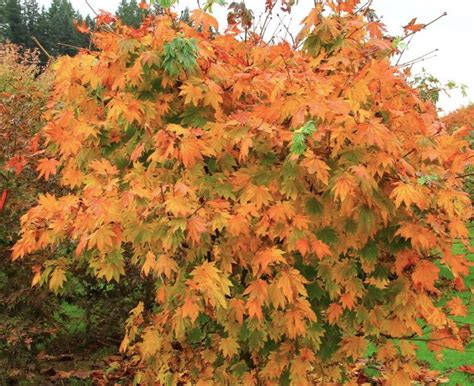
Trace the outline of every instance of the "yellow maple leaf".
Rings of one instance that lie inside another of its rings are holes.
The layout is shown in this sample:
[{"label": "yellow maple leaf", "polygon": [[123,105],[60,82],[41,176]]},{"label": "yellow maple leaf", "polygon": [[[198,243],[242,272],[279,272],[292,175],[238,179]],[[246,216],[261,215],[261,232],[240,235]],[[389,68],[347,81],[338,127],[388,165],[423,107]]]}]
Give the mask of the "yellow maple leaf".
[{"label": "yellow maple leaf", "polygon": [[63,287],[64,283],[66,280],[66,272],[60,267],[56,267],[53,271],[50,278],[49,283],[49,289],[56,293],[60,290],[59,289]]},{"label": "yellow maple leaf", "polygon": [[230,288],[232,284],[228,278],[216,267],[214,262],[210,262],[206,261],[194,269],[191,273],[193,280],[206,301],[213,306],[219,306],[227,309],[227,303],[226,296],[230,295]]},{"label": "yellow maple leaf", "polygon": [[344,352],[349,356],[350,356],[354,359],[358,359],[362,357],[365,353],[367,347],[368,341],[364,337],[360,336],[350,336],[343,339],[342,350]]},{"label": "yellow maple leaf", "polygon": [[147,328],[143,333],[142,337],[142,341],[139,345],[140,353],[144,359],[148,359],[158,353],[162,345],[162,339],[160,333],[155,329],[151,328]]},{"label": "yellow maple leaf", "polygon": [[185,98],[184,104],[193,104],[194,106],[198,106],[200,101],[203,99],[203,91],[201,87],[199,86],[194,85],[191,81],[185,83],[181,86],[181,90],[180,95],[184,96]]},{"label": "yellow maple leaf", "polygon": [[164,254],[158,258],[158,259],[156,263],[156,271],[158,275],[163,275],[168,278],[171,278],[172,274],[172,272],[178,272],[178,266],[175,260]]},{"label": "yellow maple leaf", "polygon": [[150,271],[150,270],[154,270],[156,267],[156,257],[153,252],[149,251],[148,251],[145,258],[145,262],[142,267],[142,270],[141,270],[144,276],[148,276]]},{"label": "yellow maple leaf", "polygon": [[272,199],[272,196],[268,190],[268,188],[262,185],[258,186],[250,184],[244,190],[240,197],[241,203],[250,203],[248,202],[254,203],[257,209],[259,209],[263,206],[269,204]]},{"label": "yellow maple leaf", "polygon": [[425,205],[424,198],[423,194],[416,189],[412,185],[403,183],[399,183],[392,192],[390,196],[395,202],[396,207],[399,208],[403,202],[408,208],[413,204],[417,205],[421,209],[423,209]]},{"label": "yellow maple leaf", "polygon": [[34,274],[33,279],[32,277],[31,287],[33,287],[39,283],[41,279],[41,273],[42,275],[41,266],[39,265],[34,265],[32,268],[32,270]]},{"label": "yellow maple leaf", "polygon": [[177,196],[172,196],[165,201],[166,210],[174,215],[174,216],[179,217],[183,217],[188,215],[192,213],[193,210],[187,200],[181,197]]},{"label": "yellow maple leaf", "polygon": [[236,339],[232,337],[228,337],[228,338],[221,339],[220,343],[219,344],[219,348],[223,354],[224,357],[229,358],[230,358],[237,354],[239,350],[239,345]]},{"label": "yellow maple leaf", "polygon": [[89,249],[96,247],[101,252],[105,252],[109,250],[114,244],[114,238],[115,234],[111,228],[107,225],[104,225],[99,228],[89,237],[88,246]]},{"label": "yellow maple leaf", "polygon": [[257,252],[253,259],[252,264],[255,272],[259,272],[263,273],[268,269],[269,265],[280,262],[281,263],[286,263],[286,259],[283,256],[283,251],[277,248],[273,247],[274,248],[267,249]]}]

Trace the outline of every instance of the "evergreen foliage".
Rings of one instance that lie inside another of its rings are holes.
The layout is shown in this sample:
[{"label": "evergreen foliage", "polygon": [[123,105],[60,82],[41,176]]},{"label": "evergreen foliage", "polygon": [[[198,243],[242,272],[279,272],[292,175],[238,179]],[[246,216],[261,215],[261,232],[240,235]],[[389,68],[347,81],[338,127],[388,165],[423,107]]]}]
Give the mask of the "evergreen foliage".
[{"label": "evergreen foliage", "polygon": [[[84,17],[74,8],[69,0],[53,0],[47,8],[39,6],[38,0],[0,0],[0,43],[5,42],[13,43],[29,49],[38,48],[34,39],[35,37],[51,56],[74,55],[79,47],[88,47],[90,43],[89,36],[81,33],[75,28],[74,23],[85,24],[92,30],[94,26],[94,20],[88,15]],[[117,15],[124,24],[137,28],[149,12],[158,12],[159,8],[155,7],[151,10],[142,9],[136,0],[122,0],[117,11]],[[43,52],[41,58],[43,62],[48,59]]]}]

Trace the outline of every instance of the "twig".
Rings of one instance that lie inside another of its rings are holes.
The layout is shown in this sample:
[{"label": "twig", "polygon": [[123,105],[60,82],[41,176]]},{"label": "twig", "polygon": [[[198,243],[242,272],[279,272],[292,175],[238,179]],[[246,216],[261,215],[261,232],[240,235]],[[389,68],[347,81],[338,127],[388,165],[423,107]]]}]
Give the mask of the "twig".
[{"label": "twig", "polygon": [[363,10],[367,9],[368,8],[372,5],[373,1],[374,0],[368,0],[365,4],[359,7],[354,13],[357,14]]},{"label": "twig", "polygon": [[53,57],[52,55],[47,52],[47,51],[35,36],[32,36],[32,39],[35,43],[46,56],[50,59],[54,58]]},{"label": "twig", "polygon": [[[270,37],[269,39],[269,43],[271,43],[281,31],[281,30],[280,26],[282,25],[281,18],[280,21],[276,26],[275,30],[274,31]],[[277,17],[279,17],[279,14],[277,14]]]},{"label": "twig", "polygon": [[96,12],[96,11],[90,4],[88,0],[84,0],[87,5],[96,16],[100,15]]},{"label": "twig", "polygon": [[432,56],[415,61],[399,66],[399,67],[403,67],[412,66],[419,63],[432,59],[437,57],[437,55],[434,55]]},{"label": "twig", "polygon": [[[99,15],[99,14],[91,5],[88,0],[84,0],[87,5],[97,18]],[[118,35],[109,24],[105,24],[106,29],[107,29],[114,34]]]},{"label": "twig", "polygon": [[447,16],[447,12],[445,12],[439,16],[423,26],[420,30],[416,31],[412,31],[403,37],[400,41],[402,41],[420,31],[427,28],[427,27],[444,17]]},{"label": "twig", "polygon": [[281,55],[280,55],[284,62],[286,71],[288,76],[289,81],[292,83],[293,83],[293,82],[289,68],[288,63],[286,59],[282,53]]},{"label": "twig", "polygon": [[272,5],[270,9],[266,12],[266,16],[261,28],[260,35],[263,41],[264,35],[268,26],[272,19],[272,14],[277,2],[275,1]]},{"label": "twig", "polygon": [[400,53],[399,57],[398,58],[396,64],[395,62],[395,66],[398,66],[400,61],[407,49],[413,39],[414,35],[412,35],[406,45]]},{"label": "twig", "polygon": [[[287,35],[289,35],[291,39],[293,47],[295,46],[295,39],[293,35],[289,29],[289,25],[290,25],[293,19],[291,17],[288,26],[284,23],[284,21],[278,13],[277,16],[280,20],[281,25],[285,28],[285,34],[283,38],[283,40],[285,40]],[[286,18],[286,15],[285,16]]]},{"label": "twig", "polygon": [[461,175],[455,177],[456,179],[460,179],[472,176],[474,176],[474,173],[469,173]]},{"label": "twig", "polygon": [[421,61],[427,60],[432,58],[436,56],[436,55],[429,57],[429,55],[431,55],[439,51],[439,49],[435,49],[427,53],[409,61],[399,65],[399,67],[403,67],[417,63]]},{"label": "twig", "polygon": [[58,45],[70,48],[73,48],[79,50],[83,50],[87,49],[85,47],[81,47],[77,46],[64,43],[57,43]]},{"label": "twig", "polygon": [[401,157],[404,158],[413,153],[417,150],[416,149],[412,149],[404,155]]}]

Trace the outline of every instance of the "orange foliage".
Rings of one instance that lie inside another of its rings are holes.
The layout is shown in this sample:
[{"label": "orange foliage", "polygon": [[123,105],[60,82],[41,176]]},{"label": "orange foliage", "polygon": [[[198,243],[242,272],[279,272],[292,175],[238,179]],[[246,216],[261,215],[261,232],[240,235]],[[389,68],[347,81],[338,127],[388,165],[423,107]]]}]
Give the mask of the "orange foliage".
[{"label": "orange foliage", "polygon": [[462,126],[467,126],[474,129],[474,105],[470,105],[459,109],[449,114],[442,118],[443,123],[444,123],[450,128],[458,128]]},{"label": "orange foliage", "polygon": [[[14,246],[13,257],[19,259],[38,250],[73,242],[77,256],[49,259],[40,277],[58,292],[75,264],[87,265],[96,276],[118,281],[132,264],[156,282],[156,305],[147,311],[141,303],[132,311],[121,350],[135,356],[138,384],[173,383],[183,380],[199,385],[221,384],[274,385],[289,381],[296,385],[326,384],[354,376],[347,372],[348,364],[364,356],[369,341],[385,352],[379,357],[394,385],[417,377],[417,366],[403,339],[422,334],[421,321],[442,336],[450,334],[450,346],[460,347],[446,309],[436,307],[439,262],[455,272],[456,281],[463,280],[462,257],[449,254],[454,238],[469,244],[464,223],[472,215],[471,204],[458,177],[473,158],[463,133],[444,131],[432,104],[422,101],[400,72],[390,64],[391,44],[361,14],[353,12],[358,1],[350,1],[342,8],[329,1],[334,13],[323,13],[319,5],[307,19],[302,34],[303,50],[295,50],[288,43],[268,44],[255,34],[242,41],[232,29],[223,34],[210,33],[217,21],[197,10],[192,18],[206,24],[207,28],[193,28],[170,14],[147,20],[138,31],[117,24],[116,31],[95,33],[94,42],[98,50],[60,59],[56,65],[55,88],[43,131],[46,154],[37,168],[45,178],[57,172],[67,193],[60,197],[44,194],[22,220],[22,239]],[[458,300],[448,305],[454,315],[463,312]],[[397,349],[386,349],[392,340]]]}]

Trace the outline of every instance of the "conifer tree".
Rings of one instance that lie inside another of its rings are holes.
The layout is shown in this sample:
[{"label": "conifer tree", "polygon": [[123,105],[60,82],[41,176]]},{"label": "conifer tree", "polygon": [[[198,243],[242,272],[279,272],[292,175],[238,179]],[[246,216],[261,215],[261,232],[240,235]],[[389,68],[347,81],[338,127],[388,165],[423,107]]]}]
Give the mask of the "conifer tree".
[{"label": "conifer tree", "polygon": [[121,0],[117,11],[117,15],[124,24],[137,28],[143,20],[146,14],[146,11],[140,8],[136,0]]},{"label": "conifer tree", "polygon": [[3,20],[2,24],[4,25],[3,29],[3,35],[1,40],[8,41],[12,43],[22,45],[26,43],[27,32],[22,13],[22,8],[20,0],[4,0],[4,4],[1,4],[0,11],[0,20]]}]

